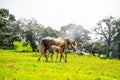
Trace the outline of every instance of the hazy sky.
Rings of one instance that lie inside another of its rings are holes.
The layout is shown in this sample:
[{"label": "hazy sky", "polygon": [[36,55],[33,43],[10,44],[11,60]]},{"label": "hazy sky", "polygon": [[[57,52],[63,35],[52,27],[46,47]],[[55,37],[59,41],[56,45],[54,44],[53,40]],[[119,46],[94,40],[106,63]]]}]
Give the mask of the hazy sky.
[{"label": "hazy sky", "polygon": [[100,20],[104,18],[106,16],[112,16],[116,18],[120,18],[120,0],[0,0],[0,8],[6,8],[10,10],[10,13],[14,14],[16,17],[16,19],[23,18],[29,19],[31,18],[35,18],[39,23],[44,25],[46,26],[50,26],[55,29],[58,30],[60,30],[60,27],[66,25],[70,23],[74,23],[78,25],[82,25],[84,28],[89,29],[92,27],[95,27],[96,23]]}]

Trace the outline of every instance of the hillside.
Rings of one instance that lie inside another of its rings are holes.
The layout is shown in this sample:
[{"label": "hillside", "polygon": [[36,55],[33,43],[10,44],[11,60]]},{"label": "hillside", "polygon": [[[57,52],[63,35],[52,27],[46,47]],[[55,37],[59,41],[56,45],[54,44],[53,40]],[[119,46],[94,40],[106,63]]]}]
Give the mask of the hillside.
[{"label": "hillside", "polygon": [[[42,57],[40,62],[37,61],[37,60],[39,56],[38,52],[31,52],[31,49],[29,45],[27,46],[22,47],[22,43],[20,42],[14,42],[15,46],[14,50],[0,50],[0,80],[119,80],[120,76],[120,60],[114,59],[101,59],[97,57],[89,55],[85,56],[81,56],[74,53],[72,53],[68,54],[68,61],[66,64],[62,59],[62,62],[59,62],[59,59],[56,63],[55,61],[52,62],[50,61],[51,59],[49,55],[49,62],[45,62],[45,58],[43,57]],[[54,61],[56,56],[57,55],[54,55]]]},{"label": "hillside", "polygon": [[[73,53],[69,54],[68,55],[68,61],[66,64],[62,59],[62,62],[51,62],[49,56],[49,62],[45,62],[45,58],[43,56],[40,62],[37,61],[38,57],[38,53],[28,52],[13,51],[5,50],[7,51],[1,50],[0,51],[0,80],[119,80],[120,76],[120,61],[115,59],[101,59],[97,57],[89,56],[80,56]],[[55,54],[54,57],[55,59]]]}]

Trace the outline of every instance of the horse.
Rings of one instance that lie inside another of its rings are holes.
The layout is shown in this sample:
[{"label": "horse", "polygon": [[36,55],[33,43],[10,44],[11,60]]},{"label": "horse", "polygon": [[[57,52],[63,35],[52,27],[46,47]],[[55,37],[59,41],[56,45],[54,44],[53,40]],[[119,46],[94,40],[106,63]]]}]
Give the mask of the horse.
[{"label": "horse", "polygon": [[[56,60],[57,62],[58,57],[58,53],[60,53],[60,63],[62,58],[62,56],[65,61],[63,53],[63,48],[61,47],[65,45],[56,46],[54,45],[51,46],[50,47],[52,51],[52,55],[50,56],[53,56],[54,52],[57,52]],[[51,59],[52,59],[52,58],[51,57]]]},{"label": "horse", "polygon": [[67,62],[67,53],[65,51],[68,47],[70,45],[74,50],[75,52],[76,48],[77,42],[74,40],[70,38],[62,37],[55,38],[51,37],[46,37],[41,40],[39,51],[40,55],[40,57],[38,59],[39,62],[41,58],[41,56],[43,56],[44,55],[46,59],[46,62],[48,62],[48,59],[46,53],[47,50],[51,50],[52,51],[50,48],[50,46],[54,45],[56,46],[65,45],[61,47],[64,47],[62,48],[63,50],[63,52],[65,52],[65,62]]},{"label": "horse", "polygon": [[76,40],[72,39],[73,38],[63,37],[59,37],[57,38],[61,38],[65,40],[66,42],[66,46],[67,44],[66,49],[71,49],[68,47],[71,47],[75,52],[77,48],[77,44]]},{"label": "horse", "polygon": [[[40,58],[39,56],[38,61],[40,61],[41,57],[44,55],[46,59],[46,62],[48,62],[48,57],[47,59],[46,51],[50,49],[50,51],[52,51],[50,47],[50,46],[54,45],[59,46],[59,45],[64,45],[64,46],[62,46],[63,48],[62,47],[64,53],[65,48],[65,42],[65,40],[64,39],[56,38],[48,37],[46,37],[42,39],[40,45],[39,51],[40,53]],[[52,58],[52,57],[51,56],[51,58]]]}]

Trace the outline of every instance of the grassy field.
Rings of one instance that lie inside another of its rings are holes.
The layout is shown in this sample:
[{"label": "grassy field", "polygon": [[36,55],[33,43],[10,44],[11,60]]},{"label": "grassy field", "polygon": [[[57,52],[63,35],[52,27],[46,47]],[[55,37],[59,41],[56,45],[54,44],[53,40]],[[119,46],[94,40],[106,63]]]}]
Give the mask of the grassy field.
[{"label": "grassy field", "polygon": [[[0,50],[0,80],[120,80],[120,60],[114,59],[100,59],[100,58],[88,55],[89,56],[80,56],[73,53],[69,54],[68,55],[68,61],[66,64],[62,59],[62,62],[56,61],[58,62],[51,62],[49,56],[49,62],[45,62],[45,58],[43,57],[42,57],[40,62],[37,61],[39,55],[37,54],[39,53],[31,52],[22,52],[18,50]],[[54,59],[55,61],[55,56],[57,55],[54,55]],[[18,48],[21,50],[23,49]]]}]

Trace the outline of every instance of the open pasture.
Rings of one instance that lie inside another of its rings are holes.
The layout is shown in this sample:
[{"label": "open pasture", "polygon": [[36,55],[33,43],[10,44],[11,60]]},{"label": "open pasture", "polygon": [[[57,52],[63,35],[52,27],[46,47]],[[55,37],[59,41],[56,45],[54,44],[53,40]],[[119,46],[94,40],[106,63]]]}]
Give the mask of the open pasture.
[{"label": "open pasture", "polygon": [[[49,62],[45,62],[45,58],[43,57],[42,57],[40,62],[37,61],[39,55],[38,54],[38,53],[32,52],[10,51],[12,50],[0,50],[0,80],[119,80],[120,78],[120,60],[114,59],[100,59],[100,58],[89,55],[85,56],[80,56],[73,53],[69,54],[68,55],[68,61],[67,63],[62,60],[62,62],[56,61],[58,62],[53,61],[52,63],[49,56]],[[56,56],[57,55],[54,55],[54,61]]]}]

